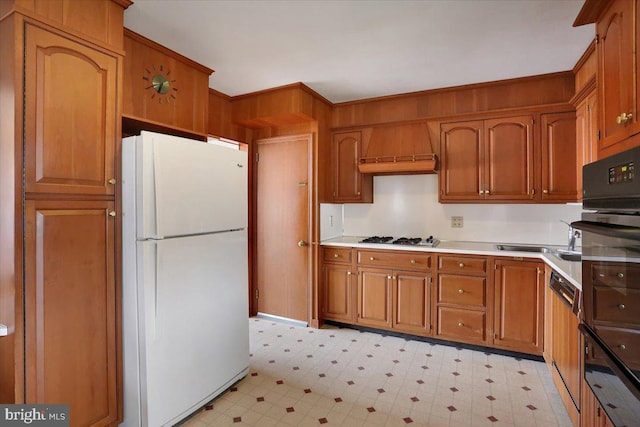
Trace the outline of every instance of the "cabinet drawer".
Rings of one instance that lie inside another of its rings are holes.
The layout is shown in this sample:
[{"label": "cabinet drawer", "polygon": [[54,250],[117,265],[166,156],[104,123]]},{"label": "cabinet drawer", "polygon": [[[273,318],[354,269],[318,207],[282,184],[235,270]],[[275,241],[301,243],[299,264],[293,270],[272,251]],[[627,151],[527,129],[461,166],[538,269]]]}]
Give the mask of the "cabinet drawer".
[{"label": "cabinet drawer", "polygon": [[359,250],[357,258],[358,264],[365,265],[383,267],[391,267],[395,269],[419,269],[423,270],[431,268],[431,255],[426,253],[414,252],[377,251]]},{"label": "cabinet drawer", "polygon": [[606,265],[598,264],[591,264],[592,279],[595,285],[599,285],[615,287],[628,287],[640,289],[640,267],[635,266],[623,263],[616,264],[612,263],[607,263]]},{"label": "cabinet drawer", "polygon": [[[596,327],[595,330],[598,335],[604,339],[614,353],[626,362],[631,365],[632,369],[636,370],[640,369],[640,331],[627,329],[600,327]],[[598,359],[603,357],[596,351],[593,356]]]},{"label": "cabinet drawer", "polygon": [[458,272],[466,274],[486,274],[487,266],[487,259],[485,258],[452,256],[446,256],[440,255],[438,258],[438,270],[445,271]]},{"label": "cabinet drawer", "polygon": [[482,307],[486,307],[486,281],[484,277],[479,277],[444,274],[438,274],[438,303],[442,303]]},{"label": "cabinet drawer", "polygon": [[640,310],[640,291],[621,288],[605,287],[600,287],[596,286],[594,289],[594,320],[628,324],[640,325],[640,316],[638,313]]},{"label": "cabinet drawer", "polygon": [[352,249],[343,247],[323,247],[323,261],[328,262],[339,262],[350,263],[352,259]]},{"label": "cabinet drawer", "polygon": [[438,335],[442,335],[451,337],[484,342],[486,338],[485,332],[486,328],[486,316],[485,312],[445,307],[438,307]]}]

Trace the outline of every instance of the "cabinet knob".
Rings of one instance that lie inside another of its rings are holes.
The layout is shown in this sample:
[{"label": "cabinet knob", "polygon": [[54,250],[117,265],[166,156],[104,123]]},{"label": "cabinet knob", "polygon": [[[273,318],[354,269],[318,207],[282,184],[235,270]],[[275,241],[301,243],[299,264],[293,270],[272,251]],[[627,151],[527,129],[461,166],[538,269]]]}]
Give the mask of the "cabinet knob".
[{"label": "cabinet knob", "polygon": [[108,214],[109,216],[114,217],[116,216],[116,212],[114,211],[110,211]]},{"label": "cabinet knob", "polygon": [[617,306],[620,310],[624,310],[626,308],[625,304],[620,304]]},{"label": "cabinet knob", "polygon": [[411,259],[410,262],[412,264],[416,264],[416,260],[415,259]]},{"label": "cabinet knob", "polygon": [[490,194],[490,191],[489,190],[485,190],[484,194],[485,193],[486,194]]},{"label": "cabinet knob", "polygon": [[374,261],[376,259],[374,257],[370,257],[369,259],[370,261]]},{"label": "cabinet knob", "polygon": [[616,118],[616,122],[619,124],[625,124],[631,120],[633,116],[633,114],[632,113],[626,114],[628,113],[623,113]]},{"label": "cabinet knob", "polygon": [[308,246],[308,243],[306,241],[302,240],[301,240],[296,244],[300,247],[304,247]]},{"label": "cabinet knob", "polygon": [[626,345],[622,344],[620,346],[619,344],[619,348],[622,350],[625,350],[626,349]]},{"label": "cabinet knob", "polygon": [[464,323],[460,322],[458,322],[458,326],[461,327],[465,326],[464,325]]},{"label": "cabinet knob", "polygon": [[108,183],[112,185],[115,185],[117,181],[116,180],[115,178],[112,178],[108,180]]},{"label": "cabinet knob", "polygon": [[464,263],[459,263],[459,267],[462,268],[466,267],[465,266]]},{"label": "cabinet knob", "polygon": [[352,272],[351,271],[347,271],[347,275],[352,275]]},{"label": "cabinet knob", "polygon": [[483,195],[484,193],[483,189],[482,191],[481,189],[479,192],[480,195]]},{"label": "cabinet knob", "polygon": [[543,194],[547,194],[550,192],[546,189],[545,189],[543,190],[542,191]]},{"label": "cabinet knob", "polygon": [[388,274],[387,279],[391,280],[393,278],[391,277],[393,276],[389,275]]},{"label": "cabinet knob", "polygon": [[458,289],[458,293],[461,294],[465,293],[464,292],[464,290],[462,289]]},{"label": "cabinet knob", "polygon": [[624,278],[625,274],[624,276],[624,273],[619,273],[618,272],[617,277],[621,279]]},{"label": "cabinet knob", "polygon": [[335,253],[334,256],[334,258],[339,258],[339,254],[337,253]]},{"label": "cabinet knob", "polygon": [[358,195],[356,196],[360,196],[361,194],[361,193],[359,190],[356,194]]}]

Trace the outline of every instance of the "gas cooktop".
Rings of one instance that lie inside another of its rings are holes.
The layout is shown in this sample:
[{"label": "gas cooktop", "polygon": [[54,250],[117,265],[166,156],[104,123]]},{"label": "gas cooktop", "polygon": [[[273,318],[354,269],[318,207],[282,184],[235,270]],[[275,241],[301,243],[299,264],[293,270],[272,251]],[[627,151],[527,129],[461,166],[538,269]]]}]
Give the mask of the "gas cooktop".
[{"label": "gas cooktop", "polygon": [[387,243],[401,245],[411,245],[420,246],[435,247],[440,241],[432,236],[425,239],[418,237],[404,237],[396,238],[389,236],[372,236],[364,239],[359,242],[362,243],[371,243],[382,244]]}]

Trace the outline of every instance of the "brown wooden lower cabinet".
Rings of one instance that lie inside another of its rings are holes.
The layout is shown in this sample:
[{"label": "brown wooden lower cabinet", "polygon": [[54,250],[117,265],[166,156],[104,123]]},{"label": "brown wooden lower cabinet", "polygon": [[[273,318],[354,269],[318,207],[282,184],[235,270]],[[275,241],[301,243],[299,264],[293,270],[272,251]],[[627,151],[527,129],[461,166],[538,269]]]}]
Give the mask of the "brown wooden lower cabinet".
[{"label": "brown wooden lower cabinet", "polygon": [[114,202],[98,201],[41,201],[31,200],[26,202],[25,229],[25,285],[26,403],[70,403],[71,426],[103,426],[113,424],[118,418],[118,405],[117,368],[119,315],[117,305],[115,262],[115,220],[110,214],[114,208]]},{"label": "brown wooden lower cabinet", "polygon": [[431,328],[430,291],[431,276],[424,273],[407,271],[393,271],[393,294],[392,327],[400,331],[421,334],[429,334]]},{"label": "brown wooden lower cabinet", "polygon": [[323,300],[323,315],[325,319],[347,322],[352,322],[356,320],[353,311],[354,306],[353,301],[352,276],[351,265],[347,264],[331,264],[325,263],[322,268],[321,279],[324,285]]},{"label": "brown wooden lower cabinet", "polygon": [[381,327],[391,327],[392,323],[391,310],[392,312],[392,270],[371,268],[358,268],[358,306],[357,323],[364,326]]},{"label": "brown wooden lower cabinet", "polygon": [[494,264],[495,268],[494,287],[495,299],[494,320],[494,346],[510,350],[534,354],[542,355],[543,341],[544,285],[544,264],[537,261],[525,261],[501,259],[495,259]]},{"label": "brown wooden lower cabinet", "polygon": [[580,404],[581,408],[580,419],[580,427],[615,427],[614,425],[600,405],[597,399],[585,381],[583,379],[581,387],[582,391]]}]

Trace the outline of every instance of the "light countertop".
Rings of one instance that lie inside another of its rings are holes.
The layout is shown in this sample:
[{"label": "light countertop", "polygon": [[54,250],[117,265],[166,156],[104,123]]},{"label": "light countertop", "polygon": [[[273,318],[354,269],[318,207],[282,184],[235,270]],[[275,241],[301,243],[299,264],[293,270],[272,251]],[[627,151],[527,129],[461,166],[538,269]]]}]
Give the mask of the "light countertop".
[{"label": "light countertop", "polygon": [[[582,263],[563,260],[558,258],[551,253],[527,252],[497,250],[496,245],[509,243],[505,242],[478,242],[456,241],[441,241],[435,248],[423,246],[364,243],[359,243],[365,237],[351,236],[343,236],[321,241],[320,245],[331,246],[336,246],[384,250],[393,250],[427,252],[452,253],[491,256],[529,258],[542,260],[563,276],[578,289],[582,290]],[[567,247],[554,245],[541,245],[551,249],[564,249]]]}]

